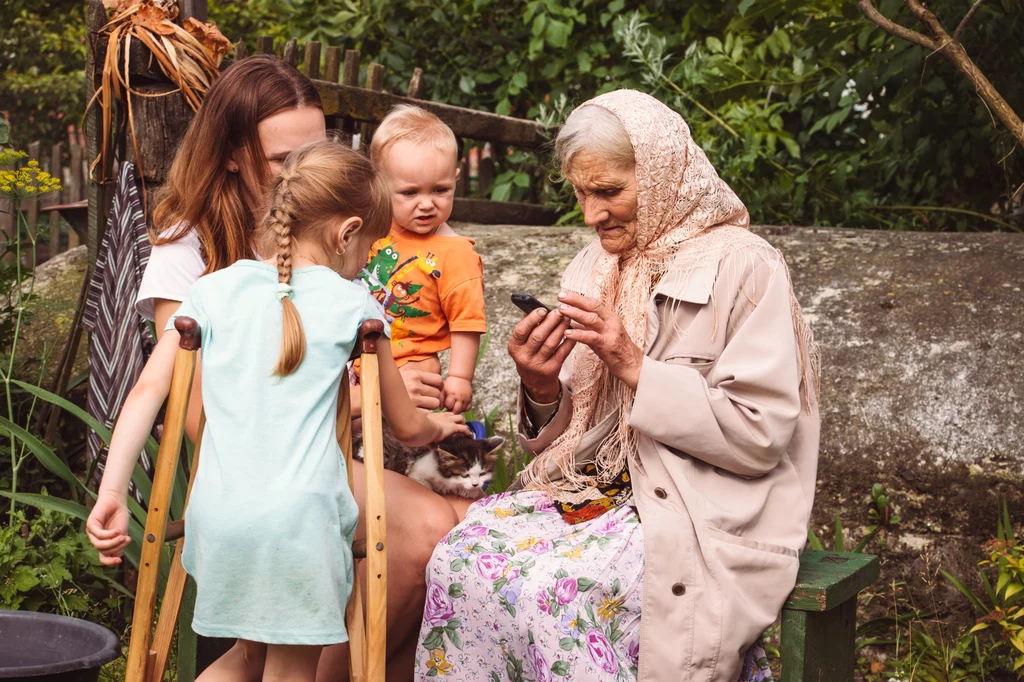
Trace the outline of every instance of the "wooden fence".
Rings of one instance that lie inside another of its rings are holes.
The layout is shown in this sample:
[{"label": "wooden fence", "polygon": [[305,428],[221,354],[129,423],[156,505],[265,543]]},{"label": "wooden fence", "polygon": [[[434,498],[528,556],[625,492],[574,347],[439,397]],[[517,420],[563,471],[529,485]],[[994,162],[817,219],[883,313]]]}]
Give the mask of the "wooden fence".
[{"label": "wooden fence", "polygon": [[[57,143],[48,150],[44,150],[39,142],[30,143],[27,150],[29,156],[18,165],[22,166],[30,160],[38,161],[41,169],[60,179],[63,191],[47,195],[40,199],[22,201],[21,208],[25,215],[29,230],[38,236],[36,264],[44,262],[53,256],[75,247],[84,241],[86,226],[86,180],[88,173],[85,151],[84,132],[69,126],[68,142]],[[0,229],[8,239],[14,237],[16,226],[10,203],[4,199],[0,209]]]}]

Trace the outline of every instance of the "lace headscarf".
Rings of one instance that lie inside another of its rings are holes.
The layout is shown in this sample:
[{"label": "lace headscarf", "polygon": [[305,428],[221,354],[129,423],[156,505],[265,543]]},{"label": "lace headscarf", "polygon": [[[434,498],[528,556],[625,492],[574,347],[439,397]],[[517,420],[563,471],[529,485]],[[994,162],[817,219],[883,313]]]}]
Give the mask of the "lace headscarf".
[{"label": "lace headscarf", "polygon": [[[647,352],[648,304],[657,279],[671,269],[675,276],[687,277],[696,270],[710,266],[717,268],[726,254],[740,252],[784,266],[784,262],[765,241],[748,231],[749,215],[743,203],[717,173],[700,147],[694,143],[686,123],[679,115],[653,97],[637,91],[621,90],[598,96],[577,108],[600,106],[615,115],[627,133],[634,151],[637,191],[636,244],[621,254],[609,254],[596,239],[572,261],[563,278],[562,288],[597,298],[617,312],[631,341]],[[579,343],[570,355],[573,415],[568,428],[522,472],[522,485],[547,490],[556,500],[582,502],[597,483],[609,483],[629,462],[639,467],[637,436],[628,423],[635,392],[612,377],[606,365],[587,347]],[[817,349],[791,290],[793,323],[801,356],[801,395],[805,411],[810,411],[816,395]],[[594,457],[597,476],[584,475],[573,458],[582,437],[600,419],[617,410],[618,422],[599,446]]]}]

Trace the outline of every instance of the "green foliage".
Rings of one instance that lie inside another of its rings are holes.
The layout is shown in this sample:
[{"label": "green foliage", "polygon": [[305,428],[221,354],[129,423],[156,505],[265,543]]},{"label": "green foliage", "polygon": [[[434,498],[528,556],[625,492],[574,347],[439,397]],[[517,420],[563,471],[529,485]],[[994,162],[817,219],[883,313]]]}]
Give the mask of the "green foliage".
[{"label": "green foliage", "polygon": [[[807,2],[791,0],[727,3],[692,3],[680,30],[641,13],[617,21],[615,35],[625,55],[641,70],[645,88],[682,113],[697,140],[721,174],[745,200],[755,222],[783,224],[829,224],[968,229],[979,217],[944,210],[953,207],[986,215],[995,203],[1004,216],[1024,174],[1024,167],[1009,135],[995,128],[985,108],[966,79],[940,56],[929,60],[925,50],[888,35],[867,21],[853,2]],[[1024,25],[1011,19],[1019,14],[1019,4],[1008,1],[989,3],[962,36],[972,56],[1018,112],[1024,104],[1024,86],[1012,75],[1024,65]],[[928,5],[953,27],[965,9],[963,3],[939,0]],[[893,18],[904,17],[903,2],[884,1],[881,10]],[[904,211],[910,206],[939,206],[935,210]],[[897,210],[878,210],[885,205],[900,206]]]},{"label": "green foliage", "polygon": [[[851,548],[847,549],[847,540],[842,521],[840,512],[836,512],[833,551],[841,552],[863,553],[867,545],[883,531],[890,531],[901,522],[901,518],[891,506],[885,488],[880,484],[876,483],[872,487],[870,494],[871,498],[871,506],[868,511],[870,524],[856,544]],[[812,529],[808,529],[808,542],[811,549],[821,551],[825,549],[824,545]]]},{"label": "green foliage", "polygon": [[44,142],[44,149],[66,138],[66,126],[79,124],[85,106],[84,69],[86,52],[85,3],[80,0],[10,0],[4,4],[0,30],[0,109],[15,126],[17,146],[26,147],[29,142],[38,140]]},{"label": "green foliage", "polygon": [[0,527],[0,608],[51,612],[76,617],[84,617],[111,626],[120,619],[119,612],[127,593],[101,565],[85,534],[78,531],[71,517],[55,511],[44,510],[29,520],[23,512],[17,511],[6,527]]}]

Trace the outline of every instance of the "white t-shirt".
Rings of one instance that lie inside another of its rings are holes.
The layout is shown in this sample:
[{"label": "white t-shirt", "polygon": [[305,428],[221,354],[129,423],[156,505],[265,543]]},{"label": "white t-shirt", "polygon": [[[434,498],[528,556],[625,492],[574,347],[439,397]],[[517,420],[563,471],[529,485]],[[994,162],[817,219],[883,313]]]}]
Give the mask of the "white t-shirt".
[{"label": "white t-shirt", "polygon": [[[165,244],[152,246],[150,257],[137,295],[135,309],[145,319],[154,321],[155,313],[154,299],[164,299],[182,302],[187,298],[192,284],[202,276],[207,266],[202,258],[199,238],[195,231],[190,231],[179,240]],[[177,227],[175,226],[161,233],[161,237],[173,234]]]}]

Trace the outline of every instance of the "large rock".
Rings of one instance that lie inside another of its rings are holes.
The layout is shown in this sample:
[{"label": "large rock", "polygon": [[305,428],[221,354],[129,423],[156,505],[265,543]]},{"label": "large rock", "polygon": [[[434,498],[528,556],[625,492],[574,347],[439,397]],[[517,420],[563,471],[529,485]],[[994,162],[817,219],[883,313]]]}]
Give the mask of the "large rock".
[{"label": "large rock", "polygon": [[[885,232],[860,229],[754,228],[787,256],[797,294],[823,351],[822,386],[823,430],[816,519],[823,524],[853,504],[862,518],[865,495],[874,481],[884,482],[903,505],[905,540],[931,539],[939,532],[982,536],[993,531],[999,493],[1010,495],[1011,508],[1019,502],[1024,462],[1024,371],[1024,295],[1021,291],[1024,237],[1018,235]],[[521,316],[509,301],[510,292],[528,291],[549,304],[554,302],[561,273],[574,254],[593,237],[591,230],[576,228],[458,225],[456,230],[474,238],[485,263],[490,341],[477,373],[475,401],[479,414],[497,407],[502,416],[512,410],[517,377],[505,349],[512,326]]]},{"label": "large rock", "polygon": [[[75,313],[88,263],[87,248],[83,245],[57,255],[36,268],[32,302],[29,304],[17,350],[18,365],[17,376],[23,380],[49,388],[66,342],[70,336]],[[72,376],[77,376],[87,370],[87,341],[84,335],[78,349]],[[27,281],[22,288],[27,293],[30,285]]]}]

